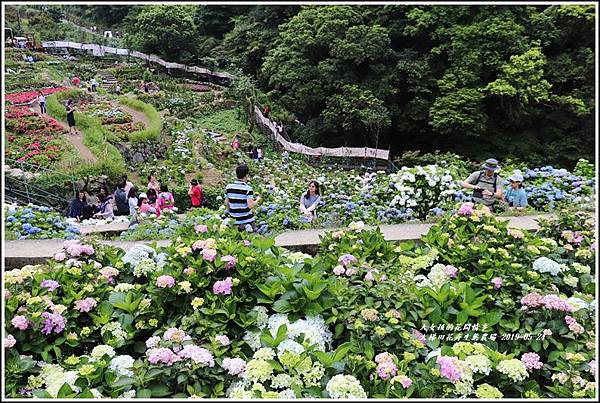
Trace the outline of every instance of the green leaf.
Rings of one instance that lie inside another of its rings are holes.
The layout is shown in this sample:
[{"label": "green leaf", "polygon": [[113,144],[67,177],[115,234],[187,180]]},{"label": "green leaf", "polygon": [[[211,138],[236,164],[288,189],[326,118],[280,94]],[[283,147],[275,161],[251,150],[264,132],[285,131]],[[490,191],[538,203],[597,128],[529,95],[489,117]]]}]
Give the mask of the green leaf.
[{"label": "green leaf", "polygon": [[68,397],[72,394],[74,393],[72,389],[68,383],[64,383],[59,390],[57,394],[57,398],[64,398]]},{"label": "green leaf", "polygon": [[374,351],[372,343],[369,341],[365,341],[363,345],[363,350],[366,357],[370,360],[372,360],[374,356]]},{"label": "green leaf", "polygon": [[457,316],[457,320],[458,324],[465,324],[469,316],[469,311],[465,309],[463,309],[463,310],[459,312]]},{"label": "green leaf", "polygon": [[135,380],[133,378],[129,377],[121,377],[115,382],[111,385],[111,386],[115,388],[134,384]]},{"label": "green leaf", "polygon": [[167,385],[161,384],[158,384],[150,386],[151,394],[152,397],[163,397],[169,394],[171,392],[170,391]]},{"label": "green leaf", "polygon": [[291,311],[292,309],[290,302],[288,300],[280,299],[279,298],[272,306],[273,310],[278,313],[287,313]]},{"label": "green leaf", "polygon": [[[141,389],[136,391],[136,398],[151,398],[152,396],[152,390],[148,389]],[[192,387],[192,392],[189,393],[193,394],[194,393],[194,389]]]}]

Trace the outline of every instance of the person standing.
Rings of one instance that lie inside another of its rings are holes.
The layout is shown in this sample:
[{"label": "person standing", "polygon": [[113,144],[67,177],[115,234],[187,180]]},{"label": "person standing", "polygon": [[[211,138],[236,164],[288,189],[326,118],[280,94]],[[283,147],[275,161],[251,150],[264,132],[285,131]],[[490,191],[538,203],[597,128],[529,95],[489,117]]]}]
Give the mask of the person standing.
[{"label": "person standing", "polygon": [[41,90],[39,93],[37,100],[40,107],[40,112],[42,115],[47,113],[46,106],[46,99]]},{"label": "person standing", "polygon": [[319,186],[318,182],[313,180],[309,184],[307,192],[303,194],[300,199],[300,210],[309,221],[312,222],[316,217],[316,209],[321,201]]},{"label": "person standing", "polygon": [[261,162],[263,158],[263,153],[262,148],[258,147],[256,151],[257,155],[257,161]]},{"label": "person standing", "polygon": [[510,182],[510,187],[505,191],[504,196],[505,200],[509,205],[509,207],[514,208],[518,210],[522,210],[526,208],[528,204],[526,192],[523,188],[522,181],[523,183],[523,175],[518,172],[514,172],[512,176],[508,179]]},{"label": "person standing", "polygon": [[255,147],[253,147],[252,150],[252,159],[256,161],[258,160],[258,149]]},{"label": "person standing", "polygon": [[92,92],[96,92],[96,91],[98,84],[98,83],[95,78],[92,78],[90,82]]},{"label": "person standing", "polygon": [[193,208],[197,208],[201,207],[202,203],[202,188],[201,186],[195,178],[190,181],[190,185],[188,190],[188,194],[191,198],[192,209]]},{"label": "person standing", "polygon": [[74,76],[72,80],[73,84],[76,88],[80,88],[79,87],[81,81],[79,77],[78,76]]},{"label": "person standing", "polygon": [[72,99],[69,99],[66,104],[66,117],[69,128],[69,133],[72,134],[77,134],[77,133],[74,115],[75,107],[74,107]]},{"label": "person standing", "polygon": [[257,228],[252,210],[256,206],[260,200],[260,195],[255,200],[252,187],[248,183],[248,178],[249,170],[247,166],[243,164],[236,167],[236,172],[237,180],[233,183],[227,185],[225,191],[225,202],[226,208],[230,216],[234,219],[239,231],[244,231],[248,225],[251,227],[253,232],[257,232]]},{"label": "person standing", "polygon": [[115,89],[116,94],[119,95],[121,94],[121,88],[120,84],[117,83]]},{"label": "person standing", "polygon": [[122,216],[128,215],[130,211],[129,212],[129,207],[127,194],[125,191],[125,182],[119,183],[115,192],[115,197],[114,195],[117,211],[117,215]]},{"label": "person standing", "polygon": [[496,200],[502,200],[503,198],[502,180],[496,172],[500,169],[498,162],[496,159],[491,158],[486,160],[482,166],[483,170],[474,172],[464,181],[462,183],[462,187],[468,189],[473,189],[473,194],[472,196],[473,202],[485,205],[493,211]]}]

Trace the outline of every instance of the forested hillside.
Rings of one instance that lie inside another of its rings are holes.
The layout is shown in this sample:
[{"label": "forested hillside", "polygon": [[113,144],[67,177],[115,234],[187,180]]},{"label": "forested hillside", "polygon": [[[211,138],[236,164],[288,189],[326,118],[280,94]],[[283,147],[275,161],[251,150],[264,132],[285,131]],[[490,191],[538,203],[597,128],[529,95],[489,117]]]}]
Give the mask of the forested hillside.
[{"label": "forested hillside", "polygon": [[[394,156],[415,149],[452,151],[474,158],[483,158],[493,154],[499,158],[517,157],[535,164],[559,164],[571,168],[579,157],[594,159],[594,5],[486,6],[397,5],[377,6],[269,6],[132,5],[126,6],[70,6],[50,7],[46,12],[58,22],[61,13],[71,20],[124,31],[123,43],[135,49],[156,54],[168,60],[233,71],[237,68],[256,79],[260,90],[268,95],[273,116],[284,122],[291,137],[306,144],[328,146],[353,145],[390,148]],[[7,9],[8,25],[16,26],[15,11]]]}]

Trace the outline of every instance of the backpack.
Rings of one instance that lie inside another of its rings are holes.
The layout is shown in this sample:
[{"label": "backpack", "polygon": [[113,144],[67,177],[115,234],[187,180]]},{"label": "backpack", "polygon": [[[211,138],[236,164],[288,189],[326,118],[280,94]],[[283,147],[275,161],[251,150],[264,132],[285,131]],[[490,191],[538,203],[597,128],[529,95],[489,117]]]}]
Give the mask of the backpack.
[{"label": "backpack", "polygon": [[[497,189],[497,180],[498,174],[496,173],[494,173],[493,178],[494,176],[494,181],[493,185],[494,193],[496,193]],[[481,171],[480,171],[479,175],[474,185],[477,185],[479,182],[482,176],[485,174],[483,170]]]}]

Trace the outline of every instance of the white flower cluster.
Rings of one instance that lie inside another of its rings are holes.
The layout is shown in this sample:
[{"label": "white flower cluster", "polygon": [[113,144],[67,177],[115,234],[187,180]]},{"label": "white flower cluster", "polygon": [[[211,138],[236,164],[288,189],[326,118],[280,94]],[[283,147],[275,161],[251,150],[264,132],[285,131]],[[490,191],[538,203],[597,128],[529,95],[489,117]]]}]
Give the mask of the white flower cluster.
[{"label": "white flower cluster", "polygon": [[123,263],[130,263],[133,269],[144,259],[152,258],[153,259],[156,255],[156,251],[152,248],[146,245],[142,244],[137,244],[129,250],[125,254],[122,258]]},{"label": "white flower cluster", "polygon": [[331,399],[360,399],[367,398],[367,396],[359,381],[353,375],[347,375],[339,374],[332,377],[325,387]]},{"label": "white flower cluster", "polygon": [[46,386],[45,390],[53,397],[56,398],[61,387],[66,383],[70,386],[73,391],[80,393],[81,389],[75,385],[75,381],[80,377],[76,371],[65,371],[60,365],[54,364],[44,364],[41,371],[40,376]]},{"label": "white flower cluster", "polygon": [[414,280],[418,288],[428,287],[434,289],[438,289],[448,282],[451,278],[448,274],[446,270],[446,266],[442,264],[438,263],[433,266],[430,271],[427,275],[427,277],[421,274],[414,277]]},{"label": "white flower cluster", "polygon": [[540,257],[535,260],[533,264],[533,269],[541,273],[549,273],[553,276],[557,276],[562,270],[560,264],[546,257]]},{"label": "white flower cluster", "polygon": [[131,370],[135,361],[131,356],[127,355],[120,355],[113,358],[110,363],[109,368],[116,372],[118,376],[124,376],[133,377],[134,373]]}]

